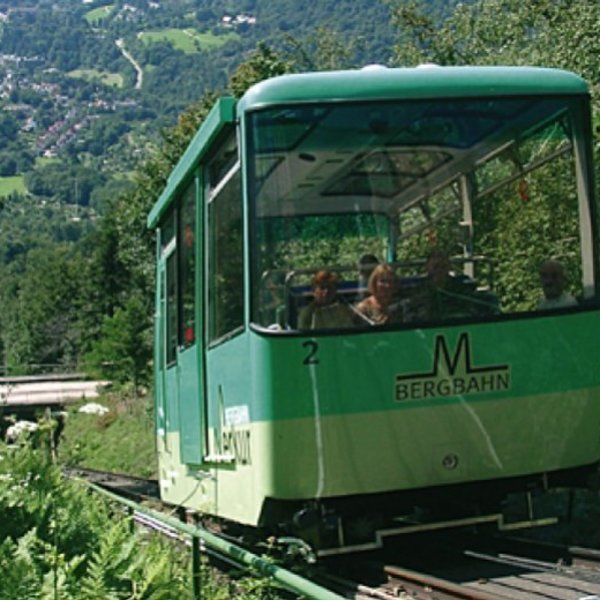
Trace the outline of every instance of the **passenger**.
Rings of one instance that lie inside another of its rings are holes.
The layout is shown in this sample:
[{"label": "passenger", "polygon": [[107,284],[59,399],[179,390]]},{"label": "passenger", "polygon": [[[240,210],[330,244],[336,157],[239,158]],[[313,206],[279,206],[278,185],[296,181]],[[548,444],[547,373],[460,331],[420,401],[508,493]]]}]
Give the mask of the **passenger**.
[{"label": "passenger", "polygon": [[540,280],[544,296],[539,301],[537,306],[538,310],[547,310],[577,306],[577,300],[569,293],[565,289],[567,282],[566,274],[562,263],[555,260],[546,260],[540,265],[539,272]]},{"label": "passenger", "polygon": [[336,298],[338,279],[337,275],[327,270],[321,270],[314,275],[312,282],[314,299],[309,305],[301,310],[298,321],[298,329],[304,330],[329,328],[327,329],[352,327],[354,323],[353,313],[349,306]]},{"label": "passenger", "polygon": [[355,307],[357,313],[363,320],[372,325],[381,325],[402,322],[403,318],[402,307],[397,298],[399,287],[399,281],[390,265],[386,264],[380,264],[373,269],[368,284],[368,291],[372,294],[360,302]]},{"label": "passenger", "polygon": [[359,300],[368,297],[368,283],[372,272],[379,263],[379,261],[375,255],[371,254],[363,254],[358,261],[358,289],[357,300]]},{"label": "passenger", "polygon": [[405,316],[407,321],[434,320],[447,319],[485,314],[491,314],[499,312],[497,298],[491,294],[477,294],[475,282],[462,274],[456,275],[452,273],[450,260],[447,254],[437,248],[430,253],[425,264],[426,278],[424,285],[405,305]]}]

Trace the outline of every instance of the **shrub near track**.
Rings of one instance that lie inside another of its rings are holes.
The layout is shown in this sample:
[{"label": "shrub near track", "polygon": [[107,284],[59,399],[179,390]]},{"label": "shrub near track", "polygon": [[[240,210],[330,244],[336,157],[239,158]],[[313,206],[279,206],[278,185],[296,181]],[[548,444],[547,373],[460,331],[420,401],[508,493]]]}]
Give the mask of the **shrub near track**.
[{"label": "shrub near track", "polygon": [[187,553],[180,553],[160,537],[141,532],[131,533],[128,520],[118,512],[112,512],[103,500],[91,494],[81,485],[64,479],[57,466],[52,463],[46,450],[25,443],[15,447],[0,444],[0,540],[0,597],[6,600],[57,598],[64,600],[115,600],[123,598],[150,599],[185,598],[189,591]]},{"label": "shrub near track", "polygon": [[[192,597],[190,552],[159,535],[138,529],[132,533],[130,520],[112,503],[88,490],[83,484],[66,479],[50,457],[50,453],[41,441],[46,434],[42,429],[42,435],[11,447],[0,442],[0,571],[0,599],[8,600],[186,600]],[[267,600],[280,598],[280,590],[264,577],[251,578],[239,573],[237,577],[224,576],[204,563],[202,567],[202,597],[208,600]]]}]

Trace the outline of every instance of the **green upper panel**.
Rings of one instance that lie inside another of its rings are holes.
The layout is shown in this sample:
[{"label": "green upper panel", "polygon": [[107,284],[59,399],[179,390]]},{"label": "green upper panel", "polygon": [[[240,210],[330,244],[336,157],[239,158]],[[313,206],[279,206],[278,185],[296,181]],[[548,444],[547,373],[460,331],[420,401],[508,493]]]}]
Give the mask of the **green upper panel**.
[{"label": "green upper panel", "polygon": [[161,216],[169,205],[175,194],[183,185],[204,155],[209,151],[210,145],[216,138],[227,124],[235,121],[235,99],[231,97],[222,97],[216,103],[206,118],[169,176],[166,186],[161,195],[149,214],[147,223],[150,228],[156,227]]},{"label": "green upper panel", "polygon": [[422,98],[495,96],[541,94],[585,94],[589,90],[584,80],[572,73],[554,69],[523,67],[440,67],[433,65],[425,65],[420,67],[392,69],[378,66],[368,67],[361,70],[324,72],[281,76],[261,82],[248,90],[238,104],[238,115],[243,111],[287,102],[334,101],[388,99],[415,99]]}]

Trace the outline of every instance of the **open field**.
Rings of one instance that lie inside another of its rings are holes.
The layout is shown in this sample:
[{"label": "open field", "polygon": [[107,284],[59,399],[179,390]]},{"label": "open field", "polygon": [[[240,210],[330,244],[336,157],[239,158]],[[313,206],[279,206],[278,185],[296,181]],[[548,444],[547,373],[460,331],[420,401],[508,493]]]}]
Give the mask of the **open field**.
[{"label": "open field", "polygon": [[143,32],[138,34],[140,39],[147,44],[163,41],[171,42],[173,47],[186,53],[192,53],[219,47],[232,40],[238,39],[238,34],[232,32],[222,35],[216,36],[211,33],[201,33],[193,29],[163,29],[165,30]]},{"label": "open field", "polygon": [[85,18],[87,22],[91,24],[95,24],[102,19],[107,17],[111,13],[116,5],[112,4],[96,8],[92,10],[85,14]]},{"label": "open field", "polygon": [[24,193],[26,192],[26,188],[24,182],[23,176],[13,176],[9,177],[0,177],[0,196],[7,196],[13,192]]},{"label": "open field", "polygon": [[87,80],[85,81],[98,80],[108,86],[123,88],[123,76],[118,73],[112,73],[100,71],[93,69],[77,69],[67,73],[70,77]]}]

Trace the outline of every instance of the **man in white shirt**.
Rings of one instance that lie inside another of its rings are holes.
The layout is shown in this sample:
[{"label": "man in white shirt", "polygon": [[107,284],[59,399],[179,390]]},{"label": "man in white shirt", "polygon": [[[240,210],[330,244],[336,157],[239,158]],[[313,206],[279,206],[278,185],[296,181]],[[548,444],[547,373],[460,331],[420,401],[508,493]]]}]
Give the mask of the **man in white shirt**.
[{"label": "man in white shirt", "polygon": [[539,269],[540,280],[544,296],[538,303],[537,310],[547,310],[577,306],[577,300],[569,293],[565,289],[567,281],[565,271],[563,265],[559,262],[555,260],[546,260],[541,265]]}]

